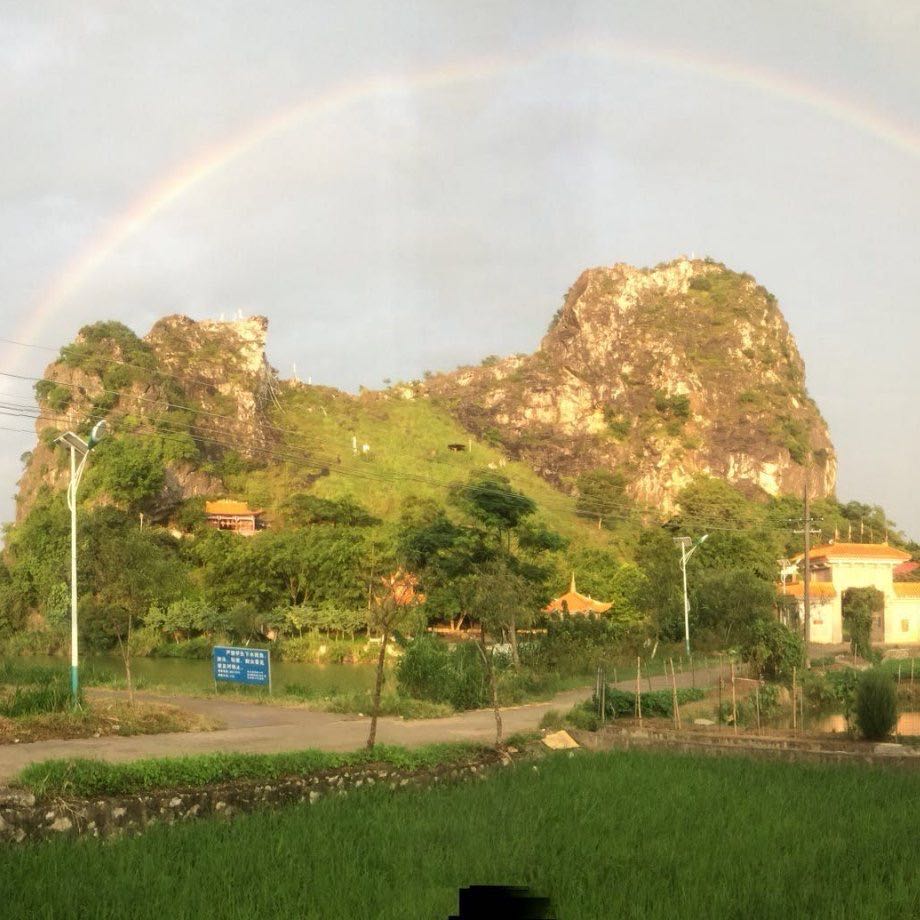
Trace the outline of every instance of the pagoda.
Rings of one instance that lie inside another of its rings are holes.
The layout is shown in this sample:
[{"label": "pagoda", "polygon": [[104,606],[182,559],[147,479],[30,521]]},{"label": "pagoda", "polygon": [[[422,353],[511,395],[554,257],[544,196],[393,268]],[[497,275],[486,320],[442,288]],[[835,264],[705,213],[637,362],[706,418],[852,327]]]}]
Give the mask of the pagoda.
[{"label": "pagoda", "polygon": [[545,612],[555,613],[586,614],[592,613],[597,614],[605,613],[611,609],[613,603],[607,603],[595,600],[588,596],[583,595],[577,592],[574,572],[573,571],[569,591],[551,601],[544,609]]}]

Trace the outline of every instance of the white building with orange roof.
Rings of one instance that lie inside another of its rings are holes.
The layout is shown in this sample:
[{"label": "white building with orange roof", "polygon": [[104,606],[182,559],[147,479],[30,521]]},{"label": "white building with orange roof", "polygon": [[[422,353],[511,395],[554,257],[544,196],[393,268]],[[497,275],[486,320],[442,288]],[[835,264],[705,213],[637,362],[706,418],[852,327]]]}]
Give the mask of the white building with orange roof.
[{"label": "white building with orange roof", "polygon": [[[842,598],[848,589],[872,587],[884,595],[884,608],[873,619],[872,642],[890,644],[920,643],[920,582],[900,582],[894,580],[894,569],[911,559],[910,554],[886,544],[844,543],[831,543],[811,548],[809,555],[810,575],[811,641],[816,644],[840,644],[843,640]],[[800,617],[804,615],[804,554],[800,554],[791,561],[797,566],[797,576],[779,586],[780,593],[795,597],[799,602]]]}]

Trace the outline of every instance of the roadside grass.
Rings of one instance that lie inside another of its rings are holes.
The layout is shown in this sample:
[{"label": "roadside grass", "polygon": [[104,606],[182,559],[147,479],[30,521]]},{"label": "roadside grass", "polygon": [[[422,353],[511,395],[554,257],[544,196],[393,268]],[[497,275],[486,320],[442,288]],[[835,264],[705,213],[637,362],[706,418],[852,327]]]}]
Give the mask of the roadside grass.
[{"label": "roadside grass", "polygon": [[444,918],[457,910],[457,889],[471,884],[523,885],[551,899],[556,916],[570,920],[605,918],[744,917],[785,920],[791,917],[906,918],[920,915],[920,883],[916,871],[916,817],[904,804],[920,796],[920,773],[850,765],[781,764],[737,758],[707,758],[635,751],[575,756],[551,755],[535,766],[523,761],[485,780],[397,793],[377,787],[285,810],[255,814],[229,822],[207,821],[152,829],[140,837],[105,842],[63,840],[0,850],[0,901],[8,918],[73,916],[155,918]]},{"label": "roadside grass", "polygon": [[0,744],[23,743],[55,739],[61,740],[115,735],[121,736],[214,730],[221,727],[221,722],[165,704],[136,703],[134,707],[123,701],[94,700],[84,703],[80,710],[67,709],[51,712],[29,714],[11,718],[0,716]]},{"label": "roadside grass", "polygon": [[484,750],[484,746],[468,743],[434,744],[410,749],[397,746],[378,745],[373,751],[331,752],[312,749],[270,754],[225,753],[221,752],[170,758],[151,758],[121,763],[79,758],[42,761],[28,766],[15,779],[13,785],[27,789],[39,797],[121,795],[164,789],[183,789],[242,780],[268,781],[342,767],[381,764],[407,769],[467,761]]}]

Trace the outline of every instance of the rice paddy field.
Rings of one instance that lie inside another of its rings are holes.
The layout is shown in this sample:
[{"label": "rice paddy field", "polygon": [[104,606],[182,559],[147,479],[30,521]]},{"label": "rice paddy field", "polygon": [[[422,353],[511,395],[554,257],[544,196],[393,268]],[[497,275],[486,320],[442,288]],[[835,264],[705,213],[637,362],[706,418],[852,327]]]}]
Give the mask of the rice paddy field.
[{"label": "rice paddy field", "polygon": [[472,884],[521,885],[550,898],[557,918],[671,918],[920,917],[917,803],[920,799],[920,772],[863,767],[777,764],[737,758],[714,759],[657,753],[551,755],[536,765],[523,761],[483,780],[434,789],[396,792],[376,788],[306,806],[221,822],[212,821],[152,829],[142,837],[104,842],[81,840],[0,849],[0,912],[6,918],[411,918],[446,918],[457,909],[457,888]]}]

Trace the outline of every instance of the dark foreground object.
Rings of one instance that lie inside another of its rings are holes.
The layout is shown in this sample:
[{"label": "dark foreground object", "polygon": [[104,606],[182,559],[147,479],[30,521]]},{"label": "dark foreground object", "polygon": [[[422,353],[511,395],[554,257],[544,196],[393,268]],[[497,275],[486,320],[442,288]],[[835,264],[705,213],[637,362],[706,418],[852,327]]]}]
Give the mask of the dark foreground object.
[{"label": "dark foreground object", "polygon": [[451,915],[450,920],[480,920],[480,918],[502,918],[502,920],[555,920],[555,915],[551,913],[549,898],[533,896],[525,888],[491,886],[471,886],[460,890],[459,897],[459,914]]}]

